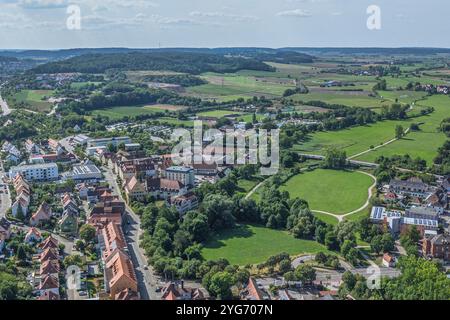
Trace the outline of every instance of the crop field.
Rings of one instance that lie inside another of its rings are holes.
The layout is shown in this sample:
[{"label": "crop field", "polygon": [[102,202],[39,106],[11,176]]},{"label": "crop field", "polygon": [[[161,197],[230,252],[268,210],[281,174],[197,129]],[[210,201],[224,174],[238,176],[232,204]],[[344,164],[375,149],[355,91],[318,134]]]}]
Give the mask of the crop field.
[{"label": "crop field", "polygon": [[189,95],[195,95],[200,96],[206,99],[221,101],[230,101],[241,97],[246,99],[255,96],[280,97],[286,89],[295,87],[293,79],[262,76],[248,76],[237,74],[227,74],[207,73],[202,75],[202,78],[208,82],[208,84],[186,88],[186,93]]},{"label": "crop field", "polygon": [[278,254],[282,252],[286,252],[293,256],[307,253],[328,252],[326,247],[314,241],[309,240],[297,239],[285,231],[271,229],[260,226],[250,225],[240,225],[235,228],[229,230],[225,230],[214,236],[211,240],[204,244],[204,247],[201,252],[203,257],[207,260],[216,260],[220,258],[225,258],[232,264],[242,265],[255,264],[263,262],[272,255]]},{"label": "crop field", "polygon": [[328,212],[336,214],[344,214],[356,210],[364,205],[368,197],[368,189],[374,182],[372,178],[359,172],[317,169],[313,171],[299,174],[293,177],[284,184],[281,188],[282,191],[288,191],[291,198],[300,198],[305,200],[309,203],[310,209]]}]

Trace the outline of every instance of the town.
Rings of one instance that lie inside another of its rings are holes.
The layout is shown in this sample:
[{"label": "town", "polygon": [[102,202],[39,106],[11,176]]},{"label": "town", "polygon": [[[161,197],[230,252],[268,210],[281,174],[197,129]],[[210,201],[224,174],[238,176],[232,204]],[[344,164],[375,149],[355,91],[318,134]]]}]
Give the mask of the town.
[{"label": "town", "polygon": [[231,6],[200,0],[195,4],[152,1],[9,1],[0,6],[0,300],[28,301],[45,307],[45,300],[56,301],[51,305],[83,303],[97,306],[131,300],[153,313],[153,305],[165,305],[164,315],[211,317],[222,315],[274,315],[286,306],[316,305],[357,305],[360,301],[450,300],[450,54],[446,38],[439,35],[446,17],[431,18],[430,10],[445,14],[446,4],[399,6],[394,0],[379,7],[335,1],[259,1],[257,5],[237,1]]}]

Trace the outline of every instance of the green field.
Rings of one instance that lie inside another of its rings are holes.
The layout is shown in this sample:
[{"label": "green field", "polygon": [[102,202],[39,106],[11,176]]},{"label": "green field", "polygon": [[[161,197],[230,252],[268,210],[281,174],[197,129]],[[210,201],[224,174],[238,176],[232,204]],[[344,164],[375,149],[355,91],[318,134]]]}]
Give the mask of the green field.
[{"label": "green field", "polygon": [[208,84],[186,88],[186,94],[200,96],[205,99],[214,99],[218,101],[227,101],[234,100],[238,98],[251,98],[254,96],[279,97],[283,94],[286,89],[290,88],[294,88],[294,84],[293,80],[286,78],[280,78],[280,74],[274,73],[264,73],[256,74],[255,72],[226,74],[210,73],[206,73],[201,76]]},{"label": "green field", "polygon": [[126,116],[131,117],[140,115],[153,114],[162,111],[149,108],[142,106],[120,106],[116,107],[113,107],[95,110],[91,113],[94,115],[108,116],[112,120],[120,119]]},{"label": "green field", "polygon": [[316,212],[314,213],[313,213],[318,219],[328,224],[330,224],[334,226],[338,224],[339,223],[338,219],[332,216],[325,214]]},{"label": "green field", "polygon": [[351,156],[361,152],[367,150],[372,146],[376,146],[395,138],[395,128],[397,124],[401,124],[408,128],[409,123],[402,121],[381,121],[374,124],[364,126],[360,126],[337,131],[330,131],[318,132],[308,136],[307,140],[294,146],[294,150],[304,153],[317,154],[324,154],[327,148],[334,147],[347,151],[347,156]]},{"label": "green field", "polygon": [[445,135],[439,131],[440,122],[445,118],[450,117],[450,98],[443,95],[435,95],[419,102],[421,105],[434,107],[435,111],[429,115],[420,117],[406,121],[403,125],[406,129],[411,122],[420,123],[420,131],[415,132],[411,132],[403,138],[388,145],[360,156],[356,160],[369,161],[373,162],[377,157],[382,155],[386,156],[401,155],[408,154],[414,158],[419,157],[427,161],[430,166],[437,153],[437,149],[442,146],[446,139]]},{"label": "green field", "polygon": [[[11,106],[14,108],[20,103],[26,103],[30,105],[28,108],[33,111],[44,112],[50,111],[52,107],[52,104],[48,102],[43,100],[43,98],[49,98],[53,94],[54,90],[22,90],[15,94],[12,100]],[[9,104],[11,101],[11,99],[8,99]]]},{"label": "green field", "polygon": [[316,253],[320,251],[328,252],[324,246],[314,241],[297,239],[292,236],[286,231],[275,230],[253,225],[243,225],[230,230],[226,230],[217,235],[211,240],[207,242],[202,250],[202,256],[207,260],[216,260],[220,258],[225,258],[232,264],[242,265],[251,264],[255,264],[263,262],[272,255],[278,254],[282,252],[286,252],[293,256],[305,253]]},{"label": "green field", "polygon": [[293,177],[284,184],[281,188],[282,191],[288,191],[291,198],[300,198],[305,200],[309,203],[310,209],[328,212],[338,214],[344,214],[357,209],[363,206],[367,200],[368,196],[368,189],[374,182],[372,178],[362,173],[351,171],[343,171],[318,169],[316,170],[300,174]]},{"label": "green field", "polygon": [[355,94],[355,92],[342,92],[322,90],[325,92],[314,92],[306,94],[297,94],[290,97],[295,101],[300,102],[306,103],[310,101],[321,101],[330,104],[340,104],[348,106],[362,107],[367,108],[379,108],[385,104],[390,104],[390,102],[387,102],[379,98],[361,94]]},{"label": "green field", "polygon": [[240,115],[243,113],[230,110],[212,110],[210,111],[206,111],[198,113],[197,112],[197,116],[205,117],[220,118],[221,118],[227,115]]}]

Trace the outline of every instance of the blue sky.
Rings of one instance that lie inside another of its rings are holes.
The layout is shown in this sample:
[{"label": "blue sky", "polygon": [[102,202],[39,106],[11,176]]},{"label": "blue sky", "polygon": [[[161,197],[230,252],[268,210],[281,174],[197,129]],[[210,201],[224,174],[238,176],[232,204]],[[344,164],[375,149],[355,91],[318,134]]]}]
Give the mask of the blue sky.
[{"label": "blue sky", "polygon": [[[0,49],[47,49],[85,47],[193,47],[248,46],[280,47],[289,46],[359,46],[379,46],[394,47],[405,46],[450,47],[450,20],[448,16],[450,9],[450,1],[445,0],[243,0],[0,0]],[[81,30],[69,30],[66,26],[67,6],[78,5],[81,10]],[[366,25],[368,15],[365,10],[371,5],[378,5],[381,10],[381,30],[369,30]]]}]

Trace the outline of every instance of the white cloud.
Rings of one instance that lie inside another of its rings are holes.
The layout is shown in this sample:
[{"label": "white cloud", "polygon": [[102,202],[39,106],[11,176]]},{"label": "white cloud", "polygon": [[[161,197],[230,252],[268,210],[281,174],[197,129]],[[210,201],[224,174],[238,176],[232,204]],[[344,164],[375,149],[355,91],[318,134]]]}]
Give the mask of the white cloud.
[{"label": "white cloud", "polygon": [[277,16],[288,17],[297,17],[302,18],[307,17],[311,17],[312,15],[309,11],[301,9],[295,9],[293,10],[283,11],[279,12],[276,14]]},{"label": "white cloud", "polygon": [[69,5],[69,1],[67,0],[19,0],[17,4],[20,7],[24,9],[48,9],[61,8],[65,7]]},{"label": "white cloud", "polygon": [[191,13],[190,11],[190,16],[194,17],[209,18],[222,18],[234,20],[234,21],[247,22],[259,20],[259,18],[255,16],[251,15],[243,15],[231,14],[223,12],[210,12],[192,11]]}]

